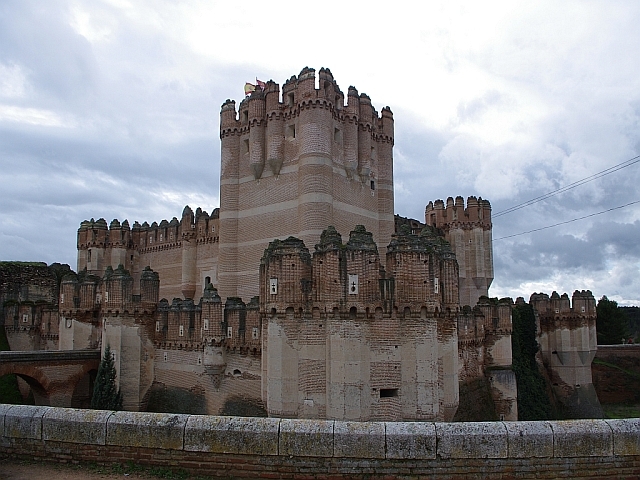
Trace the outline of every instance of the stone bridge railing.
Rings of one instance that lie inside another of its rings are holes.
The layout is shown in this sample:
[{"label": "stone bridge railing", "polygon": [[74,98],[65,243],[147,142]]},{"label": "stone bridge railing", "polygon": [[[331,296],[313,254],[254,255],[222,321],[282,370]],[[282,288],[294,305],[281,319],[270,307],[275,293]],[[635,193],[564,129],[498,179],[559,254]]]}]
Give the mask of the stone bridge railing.
[{"label": "stone bridge railing", "polygon": [[31,364],[41,362],[75,362],[89,360],[100,360],[101,356],[100,350],[42,350],[38,351],[4,351],[0,352],[0,363],[29,363]]},{"label": "stone bridge railing", "polygon": [[207,416],[84,410],[49,407],[0,405],[0,456],[64,462],[90,462],[99,464],[128,463],[184,469],[194,474],[238,478],[301,478],[308,479],[363,478],[444,478],[638,478],[640,474],[640,419],[467,423],[355,422]]}]

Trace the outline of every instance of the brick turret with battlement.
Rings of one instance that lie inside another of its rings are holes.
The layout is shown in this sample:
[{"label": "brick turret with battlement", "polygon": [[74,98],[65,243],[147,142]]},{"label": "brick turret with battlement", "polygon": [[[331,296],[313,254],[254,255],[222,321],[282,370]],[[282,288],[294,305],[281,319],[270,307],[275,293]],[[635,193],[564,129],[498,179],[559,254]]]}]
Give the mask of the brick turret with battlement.
[{"label": "brick turret with battlement", "polygon": [[490,203],[486,200],[472,196],[468,197],[466,207],[462,196],[458,196],[455,200],[450,196],[446,203],[441,200],[437,200],[428,204],[425,210],[425,224],[441,229],[446,239],[450,242],[458,260],[460,268],[460,304],[474,306],[481,296],[488,296],[488,290],[494,277],[493,264],[491,209]]},{"label": "brick turret with battlement", "polygon": [[568,418],[603,418],[603,412],[592,383],[591,364],[595,356],[597,348],[596,319],[597,315],[595,298],[589,290],[575,290],[570,301],[566,293],[560,295],[554,291],[550,297],[543,293],[535,293],[531,295],[530,302],[536,316],[538,339],[542,361],[550,376],[554,393],[563,408],[563,415]]},{"label": "brick turret with battlement", "polygon": [[[376,243],[363,226],[356,226],[345,245],[334,227],[324,230],[312,256],[302,240],[292,237],[271,242],[261,259],[260,308],[262,320],[263,356],[262,397],[270,416],[358,420],[451,420],[457,409],[460,372],[458,365],[459,332],[458,265],[449,245],[432,227],[425,227],[420,234],[412,233],[408,226],[401,227],[388,246],[385,261],[381,263]],[[497,408],[504,419],[517,420],[514,378],[504,379],[505,375],[513,377],[510,367],[511,304],[479,305],[471,325],[476,332],[473,347],[482,348],[490,368],[468,373],[469,377],[489,375]]]},{"label": "brick turret with battlement", "polygon": [[282,102],[278,83],[268,81],[264,90],[258,89],[239,104],[237,112],[235,101],[227,100],[221,107],[220,134],[222,146],[220,194],[220,232],[219,289],[223,298],[234,296],[249,298],[258,294],[258,273],[255,268],[266,245],[275,238],[294,236],[311,245],[318,243],[322,230],[332,224],[345,236],[354,223],[362,224],[372,233],[374,241],[387,245],[393,232],[393,165],[392,152],[394,132],[392,111],[386,106],[379,116],[367,95],[358,93],[354,87],[349,88],[346,100],[328,68],[318,71],[318,89],[315,70],[305,67],[298,76],[291,77],[282,87]]},{"label": "brick turret with battlement", "polygon": [[136,221],[131,228],[127,219],[121,223],[115,218],[108,227],[104,219],[83,221],[78,231],[78,272],[85,271],[92,275],[101,275],[108,266],[115,270],[120,265],[131,272],[134,280],[134,293],[139,294],[138,283],[146,266],[160,273],[161,281],[159,296],[172,298],[178,296],[197,300],[196,292],[200,295],[206,285],[217,283],[219,208],[214,209],[211,215],[199,208],[194,213],[190,207],[185,206],[180,221],[175,217],[170,221],[153,222],[150,226],[146,221],[141,225]]}]

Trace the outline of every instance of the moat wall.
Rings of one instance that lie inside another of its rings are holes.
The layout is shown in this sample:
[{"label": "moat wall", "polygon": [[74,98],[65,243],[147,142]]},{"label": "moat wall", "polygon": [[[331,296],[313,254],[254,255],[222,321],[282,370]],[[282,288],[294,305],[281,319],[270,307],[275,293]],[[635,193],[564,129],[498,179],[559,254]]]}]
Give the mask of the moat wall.
[{"label": "moat wall", "polygon": [[385,478],[534,478],[637,478],[640,474],[640,419],[543,422],[500,422],[466,423],[355,422],[232,417],[79,410],[50,407],[0,405],[0,457],[8,457],[69,463],[88,462],[101,464],[126,463],[182,469],[194,474],[233,478],[289,478],[322,479],[350,477]]}]

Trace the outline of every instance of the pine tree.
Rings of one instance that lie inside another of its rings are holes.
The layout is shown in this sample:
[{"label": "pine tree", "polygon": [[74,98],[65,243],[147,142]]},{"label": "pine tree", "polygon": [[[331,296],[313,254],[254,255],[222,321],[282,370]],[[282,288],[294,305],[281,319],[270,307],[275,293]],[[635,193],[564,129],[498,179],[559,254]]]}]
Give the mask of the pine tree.
[{"label": "pine tree", "polygon": [[94,386],[91,404],[91,409],[110,410],[122,410],[122,398],[120,390],[116,390],[116,371],[114,363],[113,355],[107,343],[103,357],[99,366]]}]

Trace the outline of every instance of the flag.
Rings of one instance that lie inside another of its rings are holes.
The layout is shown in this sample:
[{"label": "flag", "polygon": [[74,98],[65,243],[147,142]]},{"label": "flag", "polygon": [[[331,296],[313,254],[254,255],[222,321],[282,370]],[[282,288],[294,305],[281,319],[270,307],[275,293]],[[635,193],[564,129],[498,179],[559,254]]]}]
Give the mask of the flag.
[{"label": "flag", "polygon": [[256,86],[248,82],[247,82],[244,87],[244,91],[246,96],[250,95],[252,92],[256,90]]},{"label": "flag", "polygon": [[261,88],[262,91],[264,91],[266,87],[266,83],[257,79],[257,76],[256,78],[256,82],[257,86]]}]

